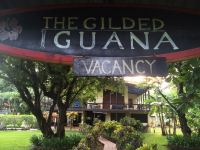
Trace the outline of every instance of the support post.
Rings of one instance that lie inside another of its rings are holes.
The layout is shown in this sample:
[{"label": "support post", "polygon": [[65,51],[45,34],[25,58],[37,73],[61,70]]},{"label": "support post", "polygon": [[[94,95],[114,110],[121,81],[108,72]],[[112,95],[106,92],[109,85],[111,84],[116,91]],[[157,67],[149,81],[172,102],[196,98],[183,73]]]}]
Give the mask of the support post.
[{"label": "support post", "polygon": [[[117,89],[116,91],[116,110],[117,108]],[[116,112],[116,122],[117,120],[117,110]]]}]

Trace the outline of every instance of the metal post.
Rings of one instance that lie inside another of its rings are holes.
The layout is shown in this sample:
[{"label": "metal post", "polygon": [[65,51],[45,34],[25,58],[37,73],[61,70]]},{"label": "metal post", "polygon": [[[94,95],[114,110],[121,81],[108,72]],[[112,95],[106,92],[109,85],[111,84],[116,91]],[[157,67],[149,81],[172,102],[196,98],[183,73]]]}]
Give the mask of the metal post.
[{"label": "metal post", "polygon": [[[117,108],[117,89],[116,91],[116,110]],[[117,110],[116,112],[116,122],[117,120]]]},{"label": "metal post", "polygon": [[[148,99],[150,99],[150,91],[148,89]],[[149,109],[150,111],[150,107],[151,107],[149,103]]]},{"label": "metal post", "polygon": [[144,105],[144,93],[143,96],[143,102],[142,102]]},{"label": "metal post", "polygon": [[110,108],[112,99],[111,98],[111,92],[110,95],[110,100],[109,109],[111,109],[113,108]]},{"label": "metal post", "polygon": [[150,99],[150,91],[148,89],[148,99]]}]

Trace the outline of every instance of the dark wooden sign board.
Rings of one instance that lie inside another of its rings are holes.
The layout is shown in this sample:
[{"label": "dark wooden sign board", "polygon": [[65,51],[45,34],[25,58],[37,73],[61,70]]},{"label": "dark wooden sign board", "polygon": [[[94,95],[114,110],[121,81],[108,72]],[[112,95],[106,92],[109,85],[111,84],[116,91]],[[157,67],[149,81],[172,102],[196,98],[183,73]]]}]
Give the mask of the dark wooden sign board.
[{"label": "dark wooden sign board", "polygon": [[74,57],[90,56],[97,57],[126,57],[147,56],[166,57],[168,62],[172,62],[177,61],[194,58],[200,56],[200,16],[200,12],[194,12],[186,10],[166,8],[158,9],[158,7],[154,7],[148,8],[146,5],[144,9],[142,5],[122,4],[119,5],[115,4],[107,6],[107,4],[84,4],[82,5],[65,5],[28,8],[11,10],[0,12],[0,53],[17,57],[39,61],[63,64],[70,64],[72,65]]},{"label": "dark wooden sign board", "polygon": [[164,77],[168,75],[167,65],[166,58],[162,57],[84,57],[82,58],[74,58],[73,63],[74,61],[73,66],[74,76],[155,76],[153,77],[158,76]]}]

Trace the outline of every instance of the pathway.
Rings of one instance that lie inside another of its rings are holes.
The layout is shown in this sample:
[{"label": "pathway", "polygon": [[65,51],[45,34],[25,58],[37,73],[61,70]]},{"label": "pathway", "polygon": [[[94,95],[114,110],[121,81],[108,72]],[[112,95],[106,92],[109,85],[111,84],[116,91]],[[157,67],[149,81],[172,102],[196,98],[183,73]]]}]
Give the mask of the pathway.
[{"label": "pathway", "polygon": [[116,145],[117,144],[115,144],[100,136],[99,141],[104,144],[104,150],[117,150]]}]

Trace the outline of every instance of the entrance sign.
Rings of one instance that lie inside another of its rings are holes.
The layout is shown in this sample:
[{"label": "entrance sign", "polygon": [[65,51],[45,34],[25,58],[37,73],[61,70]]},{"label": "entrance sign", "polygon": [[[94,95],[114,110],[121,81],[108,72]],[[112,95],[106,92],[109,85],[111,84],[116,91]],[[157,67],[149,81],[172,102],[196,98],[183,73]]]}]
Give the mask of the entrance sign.
[{"label": "entrance sign", "polygon": [[82,58],[74,58],[73,68],[74,76],[137,76],[141,75],[148,76],[161,76],[163,77],[168,75],[167,65],[166,58],[162,57],[84,57]]},{"label": "entrance sign", "polygon": [[41,7],[29,9],[23,9],[0,12],[0,53],[6,54],[17,57],[41,61],[65,64],[73,62],[73,57],[91,56],[98,57],[126,57],[147,56],[166,57],[168,62],[172,62],[185,59],[196,57],[200,55],[200,14],[194,14],[187,12],[163,9],[148,8],[136,7],[133,5],[106,5],[89,4],[77,7],[74,5]]}]

